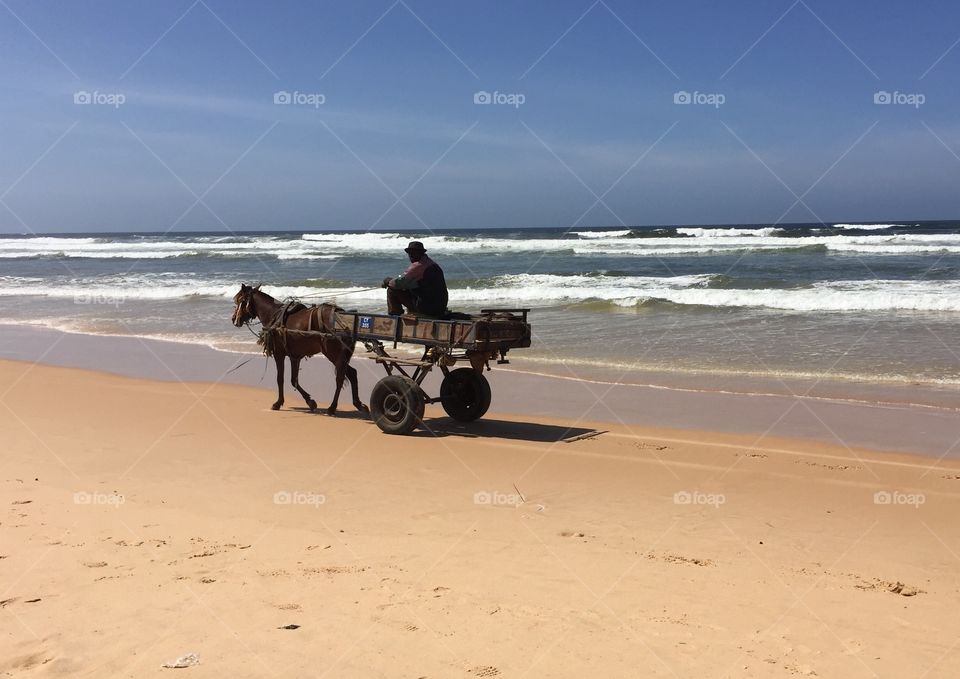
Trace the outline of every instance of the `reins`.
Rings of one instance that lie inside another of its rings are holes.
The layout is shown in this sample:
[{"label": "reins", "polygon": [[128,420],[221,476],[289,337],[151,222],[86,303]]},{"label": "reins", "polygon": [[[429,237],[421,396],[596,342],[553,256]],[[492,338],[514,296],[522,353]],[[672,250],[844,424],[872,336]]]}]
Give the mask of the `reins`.
[{"label": "reins", "polygon": [[[335,302],[338,297],[346,296],[360,293],[373,291],[378,289],[382,286],[377,286],[370,288],[357,290],[341,293],[332,297]],[[320,292],[314,294],[302,295],[303,298],[310,298],[323,296],[329,294],[326,292]]]}]

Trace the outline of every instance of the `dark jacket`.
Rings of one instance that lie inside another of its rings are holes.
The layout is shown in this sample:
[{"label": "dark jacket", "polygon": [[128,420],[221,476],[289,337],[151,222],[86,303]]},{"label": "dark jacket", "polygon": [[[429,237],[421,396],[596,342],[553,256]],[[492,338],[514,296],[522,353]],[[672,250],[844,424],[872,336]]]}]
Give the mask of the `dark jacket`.
[{"label": "dark jacket", "polygon": [[440,266],[426,255],[423,255],[419,261],[413,262],[403,274],[391,280],[389,286],[401,290],[408,290],[416,301],[415,310],[422,313],[433,316],[441,316],[446,313],[448,301],[448,293],[443,272]]}]

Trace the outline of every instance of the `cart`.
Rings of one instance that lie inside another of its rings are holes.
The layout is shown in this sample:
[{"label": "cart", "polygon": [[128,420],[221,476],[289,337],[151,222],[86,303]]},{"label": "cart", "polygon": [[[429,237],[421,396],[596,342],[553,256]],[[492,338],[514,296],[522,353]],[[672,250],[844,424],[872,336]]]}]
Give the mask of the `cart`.
[{"label": "cart", "polygon": [[[500,364],[509,363],[506,356],[510,349],[529,347],[531,343],[531,329],[527,319],[529,309],[484,309],[478,314],[449,320],[413,315],[366,314],[354,311],[337,311],[334,319],[337,336],[363,343],[372,359],[384,367],[386,375],[375,384],[370,397],[371,415],[380,429],[389,434],[408,434],[422,423],[425,405],[439,402],[449,416],[461,422],[475,421],[485,414],[491,403],[491,388],[483,372],[490,369],[490,360]],[[385,343],[391,343],[394,350],[400,343],[422,345],[424,349],[420,360],[389,355]],[[439,396],[430,398],[421,385],[435,366],[443,373]],[[466,366],[454,367],[458,362],[466,362]]]}]

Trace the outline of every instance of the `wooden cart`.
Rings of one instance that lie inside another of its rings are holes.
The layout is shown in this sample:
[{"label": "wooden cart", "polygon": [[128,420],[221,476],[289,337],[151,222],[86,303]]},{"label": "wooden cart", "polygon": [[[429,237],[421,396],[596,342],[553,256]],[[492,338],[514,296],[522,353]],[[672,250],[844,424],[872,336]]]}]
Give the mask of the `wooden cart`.
[{"label": "wooden cart", "polygon": [[[462,422],[475,421],[485,414],[491,402],[491,388],[483,373],[493,359],[498,364],[508,363],[506,356],[510,349],[530,347],[531,329],[527,319],[529,309],[484,309],[479,314],[453,320],[444,320],[412,315],[365,314],[354,311],[337,311],[335,321],[338,335],[364,343],[371,359],[383,365],[387,375],[375,384],[370,399],[371,414],[381,430],[391,434],[408,434],[421,424],[426,404],[439,402],[450,417]],[[419,360],[390,356],[384,343],[392,343],[394,350],[399,343],[421,345],[425,348]],[[428,397],[422,386],[424,380],[436,365],[443,374],[439,397]],[[454,368],[458,362],[466,362],[466,366]]]}]

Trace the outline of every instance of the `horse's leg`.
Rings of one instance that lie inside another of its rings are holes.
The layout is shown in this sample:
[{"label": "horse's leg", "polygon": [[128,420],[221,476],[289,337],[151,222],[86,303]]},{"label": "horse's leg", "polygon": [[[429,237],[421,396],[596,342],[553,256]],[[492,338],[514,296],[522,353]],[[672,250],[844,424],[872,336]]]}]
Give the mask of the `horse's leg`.
[{"label": "horse's leg", "polygon": [[282,406],[284,402],[283,384],[284,374],[284,367],[285,355],[274,352],[277,374],[278,399],[272,406],[272,410],[279,410]]},{"label": "horse's leg", "polygon": [[345,366],[341,356],[337,356],[337,360],[334,361],[336,386],[335,392],[331,403],[327,410],[328,415],[335,415],[337,409],[338,401],[343,385],[345,373],[344,368]]},{"label": "horse's leg", "polygon": [[311,411],[315,410],[317,406],[316,402],[311,397],[299,384],[299,372],[301,357],[290,356],[291,368],[291,383],[304,399]]},{"label": "horse's leg", "polygon": [[350,382],[354,406],[362,413],[369,413],[369,409],[361,400],[359,395],[358,374],[356,368],[348,364],[345,367],[346,375]]}]

